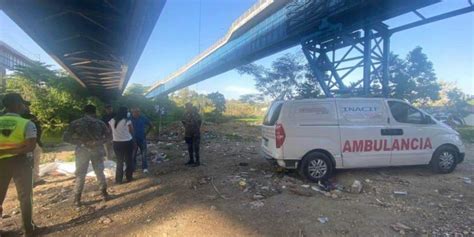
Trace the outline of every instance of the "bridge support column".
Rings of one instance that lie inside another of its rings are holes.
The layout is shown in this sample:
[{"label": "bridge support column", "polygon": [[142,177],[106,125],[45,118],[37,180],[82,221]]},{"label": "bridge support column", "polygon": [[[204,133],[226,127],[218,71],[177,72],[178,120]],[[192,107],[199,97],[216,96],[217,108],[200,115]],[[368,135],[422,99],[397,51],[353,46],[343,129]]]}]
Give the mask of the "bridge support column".
[{"label": "bridge support column", "polygon": [[309,39],[305,39],[302,43],[302,49],[305,56],[308,61],[311,71],[327,97],[332,97],[336,95],[371,96],[389,96],[389,66],[390,44],[390,34],[385,25],[380,24],[375,26],[366,27],[362,29],[330,38],[316,37]]}]

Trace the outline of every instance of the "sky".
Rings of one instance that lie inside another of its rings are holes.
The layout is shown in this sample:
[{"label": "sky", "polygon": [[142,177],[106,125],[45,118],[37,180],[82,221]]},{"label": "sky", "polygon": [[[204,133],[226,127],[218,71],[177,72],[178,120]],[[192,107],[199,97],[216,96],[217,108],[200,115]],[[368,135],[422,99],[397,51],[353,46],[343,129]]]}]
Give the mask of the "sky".
[{"label": "sky", "polygon": [[[129,84],[138,83],[149,85],[166,77],[218,40],[224,36],[232,22],[254,4],[257,0],[168,0],[130,80]],[[466,93],[474,95],[474,13],[469,13],[394,34],[391,39],[391,51],[403,57],[411,50],[417,46],[421,46],[434,65],[435,72],[440,80],[454,83]],[[51,65],[55,68],[59,68],[58,64],[41,49],[38,45],[0,10],[0,39],[32,59],[39,60]],[[253,79],[248,76],[243,76],[232,70],[192,86],[190,88],[201,93],[209,93],[218,91],[224,94],[226,98],[237,98],[241,95],[256,92]],[[441,3],[419,10],[423,15],[430,16],[467,5],[467,0],[446,0]],[[384,22],[391,26],[396,26],[416,19],[412,13]],[[297,52],[301,50],[298,46],[260,60],[256,64],[268,65],[276,58],[287,52]]]}]

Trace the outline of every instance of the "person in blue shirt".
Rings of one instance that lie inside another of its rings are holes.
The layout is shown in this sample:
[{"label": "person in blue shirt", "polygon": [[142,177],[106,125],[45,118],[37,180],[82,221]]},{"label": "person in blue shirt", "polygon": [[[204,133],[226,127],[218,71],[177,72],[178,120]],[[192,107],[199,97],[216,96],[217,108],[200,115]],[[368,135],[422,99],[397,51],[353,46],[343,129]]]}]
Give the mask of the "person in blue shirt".
[{"label": "person in blue shirt", "polygon": [[142,115],[139,108],[132,108],[132,114],[131,119],[134,130],[133,138],[137,145],[137,147],[134,152],[133,160],[134,164],[134,167],[137,167],[137,163],[138,151],[139,149],[142,156],[142,167],[143,173],[148,173],[147,152],[147,147],[146,136],[153,128],[154,130],[154,126],[149,119]]}]

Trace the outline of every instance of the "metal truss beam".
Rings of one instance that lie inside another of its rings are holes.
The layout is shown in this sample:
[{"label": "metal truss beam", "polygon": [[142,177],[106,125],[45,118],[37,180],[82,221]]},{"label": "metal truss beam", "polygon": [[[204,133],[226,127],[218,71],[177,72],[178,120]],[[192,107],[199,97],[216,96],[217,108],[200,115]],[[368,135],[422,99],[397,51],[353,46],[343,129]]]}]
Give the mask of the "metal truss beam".
[{"label": "metal truss beam", "polygon": [[[365,27],[364,29],[338,36],[334,39],[321,42],[313,39],[302,43],[302,49],[315,78],[318,82],[326,96],[331,97],[340,94],[354,94],[368,96],[372,94],[377,94],[388,96],[388,83],[389,77],[388,68],[388,64],[390,49],[389,44],[390,34],[385,26],[380,24],[376,26]],[[359,74],[355,72],[359,68]]]},{"label": "metal truss beam", "polygon": [[[389,94],[389,76],[390,37],[395,33],[416,27],[474,11],[474,5],[472,0],[468,0],[465,7],[440,14],[435,16],[427,17],[417,10],[412,11],[419,19],[407,24],[391,28],[381,22],[375,22],[368,23],[360,29],[349,32],[341,32],[330,39],[322,37],[319,42],[316,36],[304,38],[301,43],[303,52],[309,63],[310,68],[315,78],[319,83],[326,96],[331,97],[342,94],[347,94],[369,96],[384,95],[386,98]],[[359,79],[354,79],[358,77],[362,77]]]}]

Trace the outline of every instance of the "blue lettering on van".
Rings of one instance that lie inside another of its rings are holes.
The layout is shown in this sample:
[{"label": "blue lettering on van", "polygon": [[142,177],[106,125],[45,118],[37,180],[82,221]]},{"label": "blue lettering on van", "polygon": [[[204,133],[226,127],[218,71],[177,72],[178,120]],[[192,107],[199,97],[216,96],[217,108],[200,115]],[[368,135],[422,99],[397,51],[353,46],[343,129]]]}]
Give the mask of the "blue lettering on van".
[{"label": "blue lettering on van", "polygon": [[344,112],[375,112],[377,111],[377,107],[369,106],[364,106],[362,107],[343,107]]}]

